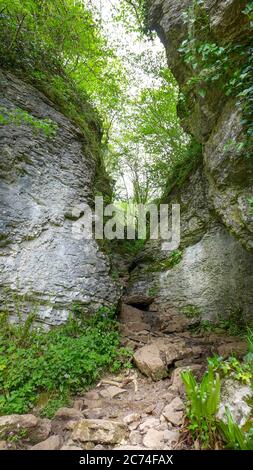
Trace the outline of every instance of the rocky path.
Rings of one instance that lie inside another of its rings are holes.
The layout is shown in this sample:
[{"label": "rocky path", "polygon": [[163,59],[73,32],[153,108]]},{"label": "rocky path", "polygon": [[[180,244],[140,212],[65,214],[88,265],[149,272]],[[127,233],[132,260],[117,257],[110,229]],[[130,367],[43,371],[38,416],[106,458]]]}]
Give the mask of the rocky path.
[{"label": "rocky path", "polygon": [[166,335],[155,329],[150,323],[147,312],[123,304],[120,318],[121,326],[122,343],[134,349],[134,362],[137,367],[116,375],[107,375],[92,390],[74,399],[71,407],[59,409],[53,420],[41,419],[33,415],[16,415],[0,417],[0,432],[2,436],[15,434],[20,429],[25,436],[19,440],[11,439],[0,441],[0,449],[17,448],[62,450],[73,449],[79,450],[128,449],[138,450],[143,449],[161,450],[189,448],[190,443],[184,428],[184,410],[185,406],[184,389],[180,375],[182,371],[189,367],[201,376],[205,368],[207,357],[216,352],[226,357],[233,352],[244,353],[245,344],[233,338],[211,335],[203,337],[191,335],[188,330]]}]

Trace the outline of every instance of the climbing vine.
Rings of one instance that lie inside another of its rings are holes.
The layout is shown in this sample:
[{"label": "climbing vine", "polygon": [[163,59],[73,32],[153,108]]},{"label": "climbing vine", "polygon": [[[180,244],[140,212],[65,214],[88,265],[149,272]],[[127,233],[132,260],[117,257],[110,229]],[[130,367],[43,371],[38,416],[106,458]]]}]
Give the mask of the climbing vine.
[{"label": "climbing vine", "polygon": [[[188,26],[188,37],[183,41],[179,50],[183,56],[185,61],[192,73],[192,75],[187,82],[185,90],[186,98],[194,91],[201,97],[205,98],[209,87],[213,85],[221,88],[227,96],[235,97],[238,105],[242,111],[242,120],[245,136],[244,141],[237,144],[237,150],[247,149],[247,155],[252,155],[253,143],[253,41],[247,33],[241,42],[231,42],[224,44],[218,44],[213,35],[211,30],[209,17],[206,10],[204,0],[193,0],[189,9],[184,13],[185,21]],[[249,1],[243,11],[243,13],[249,20],[245,27],[245,31],[253,28],[253,2]]]}]

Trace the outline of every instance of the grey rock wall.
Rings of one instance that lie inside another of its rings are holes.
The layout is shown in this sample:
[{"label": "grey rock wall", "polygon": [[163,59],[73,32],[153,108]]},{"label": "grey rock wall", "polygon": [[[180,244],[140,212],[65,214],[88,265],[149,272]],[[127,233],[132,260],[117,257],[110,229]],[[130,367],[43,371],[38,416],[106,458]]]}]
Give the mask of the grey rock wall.
[{"label": "grey rock wall", "polygon": [[[144,305],[166,331],[178,331],[199,319],[215,320],[219,316],[227,316],[237,308],[253,319],[253,219],[250,209],[249,199],[253,194],[253,165],[245,150],[238,150],[236,144],[242,140],[243,134],[241,114],[235,100],[225,95],[221,87],[216,84],[208,87],[206,97],[201,97],[196,93],[191,95],[191,109],[188,116],[182,116],[182,125],[203,146],[203,158],[197,169],[192,172],[181,188],[175,187],[167,197],[168,204],[179,203],[181,207],[181,241],[182,261],[171,269],[159,269],[159,262],[163,263],[170,254],[161,251],[160,243],[149,242],[135,261],[128,288],[125,294],[125,302],[131,304]],[[187,25],[184,20],[184,12],[193,4],[193,0],[149,0],[149,15],[151,27],[156,30],[166,49],[168,64],[182,89],[194,72],[185,63],[179,49],[183,40],[187,38]],[[207,0],[204,5],[208,16],[213,40],[221,44],[230,41],[242,42],[250,35],[248,21],[242,11],[247,2],[238,0]]]},{"label": "grey rock wall", "polygon": [[92,203],[96,163],[95,151],[79,129],[60,113],[46,97],[34,88],[6,72],[0,72],[0,105],[2,109],[13,111],[20,108],[36,118],[41,119],[50,118],[57,126],[56,136],[48,136],[42,131],[25,122],[18,125],[12,122],[0,126],[0,211],[0,293],[1,309],[7,309],[15,316],[19,310],[23,313],[35,310],[39,321],[53,326],[66,321],[73,304],[81,304],[85,311],[92,312],[102,305],[110,306],[118,302],[119,291],[109,275],[110,267],[107,257],[102,253],[94,240],[78,240],[73,237],[71,215],[73,207],[81,203]]},{"label": "grey rock wall", "polygon": [[[241,242],[248,249],[253,250],[253,218],[250,213],[249,199],[253,193],[253,168],[252,161],[246,150],[236,151],[236,144],[243,140],[243,130],[241,124],[242,117],[235,100],[226,96],[220,83],[209,84],[208,84],[206,97],[202,97],[196,92],[191,94],[191,109],[188,117],[183,117],[182,124],[203,146],[204,171],[208,180],[207,190],[215,210],[226,226]],[[184,14],[194,2],[190,0],[183,0],[179,2],[172,0],[150,0],[150,26],[157,31],[166,49],[168,64],[182,89],[187,81],[195,72],[184,62],[183,57],[179,50],[183,40],[188,37],[188,27],[184,19]],[[252,35],[247,17],[242,12],[247,2],[243,0],[207,0],[204,4],[208,16],[212,40],[221,45],[233,41],[238,44],[242,43]],[[207,37],[207,42],[211,40]],[[229,141],[233,145],[228,145]]]},{"label": "grey rock wall", "polygon": [[181,207],[181,246],[182,258],[180,262],[170,269],[163,269],[162,265],[169,256],[168,252],[161,251],[160,245],[150,241],[135,261],[136,266],[131,273],[129,285],[125,293],[124,301],[130,304],[146,306],[153,317],[154,322],[158,322],[161,328],[167,331],[179,331],[200,320],[210,320],[216,321],[220,318],[227,317],[237,310],[242,311],[245,316],[253,319],[253,256],[251,252],[246,251],[239,241],[232,235],[218,218],[206,191],[208,186],[203,169],[199,168],[189,179],[180,190],[171,195],[170,203],[179,203]]}]

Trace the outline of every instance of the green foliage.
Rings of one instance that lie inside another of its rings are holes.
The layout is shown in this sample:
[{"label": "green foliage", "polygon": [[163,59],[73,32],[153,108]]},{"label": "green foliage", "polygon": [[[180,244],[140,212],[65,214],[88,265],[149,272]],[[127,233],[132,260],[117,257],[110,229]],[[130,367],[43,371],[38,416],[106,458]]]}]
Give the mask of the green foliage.
[{"label": "green foliage", "polygon": [[245,358],[246,362],[251,363],[253,363],[253,330],[252,328],[248,328],[247,337],[248,348],[248,352]]},{"label": "green foliage", "polygon": [[126,255],[136,256],[144,247],[146,240],[142,239],[138,239],[134,240],[117,240],[117,243],[112,244],[114,249],[115,247],[115,251],[119,253],[119,254]]},{"label": "green foliage", "polygon": [[39,394],[36,401],[36,406],[39,412],[42,417],[45,417],[50,419],[53,418],[57,410],[62,407],[69,405],[69,392],[64,390],[58,394],[54,392],[55,393],[49,393],[45,400],[44,400],[43,404],[40,404],[42,394]]},{"label": "green foliage", "polygon": [[158,286],[155,285],[153,286],[150,288],[149,287],[148,294],[151,297],[156,297],[158,295],[159,291],[159,290]]},{"label": "green foliage", "polygon": [[185,386],[188,402],[187,413],[188,423],[187,427],[191,434],[194,440],[198,440],[202,448],[214,448],[223,444],[226,448],[237,450],[253,450],[253,431],[252,422],[249,421],[241,428],[235,423],[230,412],[226,409],[226,421],[222,421],[217,418],[217,414],[220,403],[221,379],[228,377],[239,381],[244,384],[253,384],[253,369],[251,364],[245,361],[241,363],[233,356],[226,361],[221,357],[215,356],[208,359],[208,369],[199,384],[197,382],[191,371],[182,372],[181,376]]},{"label": "green foliage", "polygon": [[239,450],[253,450],[253,427],[250,428],[249,432],[245,432],[235,423],[230,411],[226,408],[226,415],[227,421],[226,423],[222,422],[219,423],[219,428],[228,449]]},{"label": "green foliage", "polygon": [[[188,81],[185,92],[189,96],[194,90],[201,98],[205,98],[210,85],[221,87],[226,95],[236,97],[238,105],[242,110],[243,118],[242,122],[246,138],[243,142],[238,143],[240,151],[246,147],[246,154],[250,155],[252,150],[253,128],[252,122],[253,108],[253,78],[252,74],[253,60],[253,51],[252,36],[249,32],[248,38],[239,43],[218,44],[212,34],[210,26],[209,19],[205,6],[205,2],[198,0],[192,0],[191,5],[185,15],[185,21],[188,26],[188,37],[183,41],[179,50],[183,55],[186,63],[192,71],[193,75]],[[252,28],[252,2],[249,2],[243,12],[249,19],[249,24],[244,29]]]},{"label": "green foliage", "polygon": [[191,371],[184,371],[181,375],[186,391],[188,402],[187,416],[189,421],[188,428],[194,439],[198,439],[202,444],[204,448],[209,446],[214,447],[217,438],[216,421],[216,417],[220,400],[220,391],[221,387],[219,374],[215,374],[212,368],[210,366],[203,377],[199,385]]},{"label": "green foliage", "polygon": [[78,124],[85,133],[87,138],[94,143],[96,139],[94,133],[99,133],[97,124],[98,118],[89,100],[96,101],[100,106],[101,113],[105,113],[117,104],[120,87],[121,73],[118,60],[112,50],[108,47],[106,39],[102,35],[99,27],[92,15],[87,3],[80,0],[45,0],[41,3],[37,0],[0,0],[0,38],[1,44],[0,65],[6,68],[11,69],[34,84],[59,105],[61,111]]},{"label": "green foliage", "polygon": [[231,357],[226,361],[221,357],[215,356],[208,359],[209,366],[223,378],[226,377],[230,377],[242,383],[250,385],[253,381],[253,373],[252,364],[248,363],[248,362],[246,357],[244,362],[240,362],[237,358]]},{"label": "green foliage", "polygon": [[152,36],[149,25],[148,16],[148,12],[149,0],[120,0],[116,15],[115,16],[117,20],[123,22],[129,32],[137,32],[143,35],[147,35],[148,37],[152,38]]},{"label": "green foliage", "polygon": [[10,110],[6,108],[0,107],[0,125],[6,125],[13,124],[17,126],[21,126],[23,124],[28,124],[37,134],[40,130],[44,133],[46,137],[51,137],[55,135],[57,131],[58,125],[50,119],[39,119],[29,113],[21,108],[17,108]]},{"label": "green foliage", "polygon": [[156,85],[142,88],[138,96],[129,97],[126,108],[121,117],[124,127],[117,137],[112,140],[109,149],[109,157],[114,173],[123,179],[125,174],[129,176],[133,185],[133,201],[137,203],[146,203],[160,196],[165,192],[169,178],[177,178],[177,181],[182,180],[187,172],[186,167],[192,168],[190,139],[182,130],[177,113],[178,89],[175,79],[169,70],[161,68],[157,72]]},{"label": "green foliage", "polygon": [[253,214],[253,198],[252,196],[249,200],[250,205],[250,209],[252,216]]},{"label": "green foliage", "polygon": [[182,261],[183,253],[181,250],[175,250],[173,251],[172,251],[167,259],[153,262],[147,266],[147,272],[160,272],[165,271],[171,269]]},{"label": "green foliage", "polygon": [[252,325],[252,322],[249,321],[241,307],[237,306],[238,307],[231,308],[228,315],[221,314],[217,315],[217,319],[212,322],[208,320],[204,320],[195,325],[192,326],[192,330],[198,333],[208,332],[207,333],[213,332],[225,334],[225,333],[231,336],[245,337]]},{"label": "green foliage", "polygon": [[218,318],[217,327],[227,332],[229,335],[234,336],[244,336],[247,332],[248,327],[250,326],[242,308],[238,306],[231,309],[228,316],[224,318],[221,314]]},{"label": "green foliage", "polygon": [[235,423],[229,410],[226,410],[226,421],[219,420],[216,415],[219,408],[220,402],[221,380],[228,377],[241,383],[253,386],[253,363],[252,359],[253,345],[253,335],[252,330],[248,330],[248,341],[249,351],[242,362],[238,361],[235,357],[231,357],[225,362],[223,358],[216,355],[208,360],[208,369],[199,384],[197,382],[191,371],[186,371],[181,374],[185,387],[188,400],[188,406],[187,410],[188,424],[187,426],[192,435],[193,439],[197,439],[204,448],[212,448],[223,443],[227,448],[237,450],[253,450],[253,428],[251,419],[241,428]]},{"label": "green foliage", "polygon": [[201,312],[200,308],[194,305],[189,305],[182,308],[182,313],[188,318],[196,318],[200,317],[201,313]]},{"label": "green foliage", "polygon": [[49,332],[35,330],[31,330],[31,321],[29,317],[24,325],[9,325],[7,314],[1,314],[0,347],[0,414],[25,413],[35,406],[41,394],[46,391],[49,395],[49,399],[45,405],[44,414],[51,415],[59,403],[63,404],[70,393],[78,393],[87,388],[100,377],[105,368],[116,371],[124,364],[128,365],[131,353],[119,347],[119,336],[117,323],[114,319],[114,313],[106,308],[100,309],[98,313],[88,319],[78,319],[79,306],[75,310],[75,316],[70,319],[66,325],[53,329]]},{"label": "green foliage", "polygon": [[202,145],[197,142],[193,137],[182,155],[182,158],[176,159],[166,175],[166,182],[165,187],[163,191],[162,201],[166,201],[169,195],[174,188],[181,188],[184,183],[192,172],[201,163],[202,159]]}]

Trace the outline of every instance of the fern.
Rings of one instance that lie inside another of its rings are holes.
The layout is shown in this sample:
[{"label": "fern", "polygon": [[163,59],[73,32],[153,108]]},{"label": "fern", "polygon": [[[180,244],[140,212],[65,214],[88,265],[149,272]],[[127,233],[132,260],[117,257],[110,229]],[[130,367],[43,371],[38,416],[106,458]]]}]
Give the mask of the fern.
[{"label": "fern", "polygon": [[226,445],[227,448],[237,450],[253,450],[253,442],[252,429],[248,434],[243,431],[234,420],[232,415],[230,411],[226,408],[227,423],[221,422],[219,423],[219,427],[224,440],[227,444]]}]

